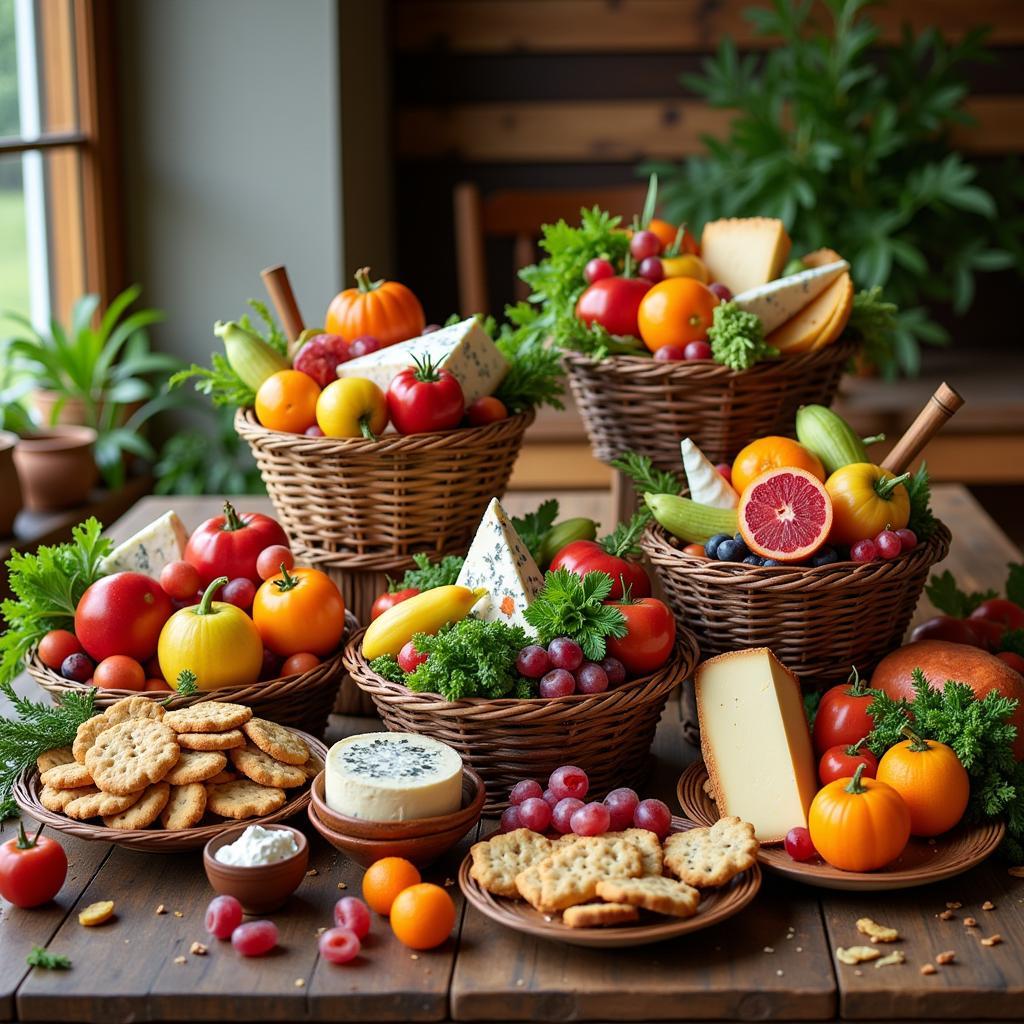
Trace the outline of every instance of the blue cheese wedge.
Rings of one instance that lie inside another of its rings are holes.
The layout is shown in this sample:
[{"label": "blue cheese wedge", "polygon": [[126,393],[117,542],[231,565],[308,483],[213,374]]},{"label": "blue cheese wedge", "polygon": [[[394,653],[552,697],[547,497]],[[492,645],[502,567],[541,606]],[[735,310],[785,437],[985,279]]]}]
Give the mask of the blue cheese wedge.
[{"label": "blue cheese wedge", "polygon": [[188,533],[182,521],[174,511],[168,511],[117,547],[102,562],[101,567],[106,574],[124,571],[138,572],[156,578],[168,563],[183,559]]},{"label": "blue cheese wedge", "polygon": [[544,584],[544,579],[535,561],[509,520],[496,497],[490,503],[482,519],[457,580],[458,584],[474,589],[483,587],[488,593],[474,607],[471,616],[487,621],[502,621],[510,625],[520,626],[532,635],[532,631],[523,614]]},{"label": "blue cheese wedge", "polygon": [[810,269],[772,281],[736,295],[733,301],[741,308],[758,316],[762,322],[766,335],[793,317],[819,295],[850,266],[844,259]]},{"label": "blue cheese wedge", "polygon": [[461,384],[466,406],[478,399],[493,394],[508,372],[509,363],[474,317],[424,336],[395,344],[370,354],[339,364],[337,371],[338,377],[370,379],[386,392],[393,378],[401,371],[414,364],[414,359],[429,358],[436,368],[449,370]]},{"label": "blue cheese wedge", "polygon": [[408,733],[385,732],[355,735],[335,743],[329,751],[325,767],[325,796],[328,806],[337,813],[370,821],[401,821],[454,813],[462,806],[462,758],[452,747],[428,737]]}]

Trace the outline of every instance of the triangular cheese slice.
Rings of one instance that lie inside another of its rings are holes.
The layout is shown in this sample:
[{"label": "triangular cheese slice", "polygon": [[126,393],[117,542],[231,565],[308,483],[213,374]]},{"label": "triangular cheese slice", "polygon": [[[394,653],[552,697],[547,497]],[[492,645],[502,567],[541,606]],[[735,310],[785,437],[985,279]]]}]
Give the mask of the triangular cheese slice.
[{"label": "triangular cheese slice", "polygon": [[[819,347],[818,339],[828,336],[834,324],[839,323],[839,329],[830,340],[835,340],[844,327],[852,307],[853,283],[848,272],[844,272],[837,278],[816,298],[789,320],[767,336],[766,341],[783,353],[800,353]],[[802,259],[807,267],[815,268],[829,265],[842,259],[834,250],[824,248],[805,255]]]},{"label": "triangular cheese slice", "polygon": [[782,221],[774,218],[755,217],[723,219],[707,223],[702,233],[701,257],[708,271],[709,280],[725,284],[735,296],[777,278],[786,262],[792,245]]},{"label": "triangular cheese slice", "polygon": [[741,308],[758,316],[766,334],[771,332],[794,316],[821,293],[850,266],[845,260],[839,260],[823,266],[810,268],[770,282],[734,296],[733,301]]}]

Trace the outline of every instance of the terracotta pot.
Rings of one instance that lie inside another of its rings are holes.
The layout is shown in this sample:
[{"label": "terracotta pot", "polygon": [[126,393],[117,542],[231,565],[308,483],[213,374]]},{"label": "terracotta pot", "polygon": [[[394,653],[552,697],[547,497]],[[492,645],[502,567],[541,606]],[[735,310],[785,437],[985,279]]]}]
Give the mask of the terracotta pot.
[{"label": "terracotta pot", "polygon": [[16,434],[6,431],[0,431],[0,537],[9,537],[13,535],[13,526],[15,518],[23,504],[21,487],[14,461],[14,450],[19,440]]},{"label": "terracotta pot", "polygon": [[67,425],[53,427],[20,439],[14,450],[14,459],[25,500],[25,505],[29,510],[42,512],[74,507],[85,503],[98,478],[98,471],[93,457],[92,448],[97,436],[95,431],[87,427]]},{"label": "terracotta pot", "polygon": [[[45,389],[37,389],[31,392],[30,399],[33,411],[38,422],[47,428],[52,424],[53,411],[62,398],[61,392]],[[84,400],[76,397],[70,397],[65,400],[57,416],[56,425],[86,425],[86,413]],[[142,402],[132,402],[123,406],[115,417],[117,426],[123,426],[127,419],[141,407]],[[97,414],[101,423],[104,410],[104,401],[98,403]]]}]

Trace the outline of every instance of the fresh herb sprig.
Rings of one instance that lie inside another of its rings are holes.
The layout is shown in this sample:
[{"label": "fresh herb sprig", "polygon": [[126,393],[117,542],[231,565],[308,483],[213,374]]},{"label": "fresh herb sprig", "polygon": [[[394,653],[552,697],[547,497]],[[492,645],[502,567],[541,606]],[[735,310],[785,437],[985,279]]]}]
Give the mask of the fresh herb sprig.
[{"label": "fresh herb sprig", "polygon": [[606,655],[606,642],[609,637],[620,638],[627,633],[626,619],[618,608],[602,603],[608,598],[613,586],[612,578],[605,572],[590,572],[581,577],[565,568],[546,572],[544,587],[524,612],[525,619],[536,630],[538,642],[545,645],[557,637],[568,637],[578,643],[589,660],[599,661]]},{"label": "fresh herb sprig", "polygon": [[993,589],[977,592],[967,592],[960,589],[951,571],[947,570],[939,574],[934,574],[925,586],[926,595],[937,610],[954,618],[966,618],[982,603],[997,596],[997,592]]},{"label": "fresh herb sprig", "polygon": [[930,480],[926,463],[922,462],[918,469],[905,484],[910,500],[910,509],[908,525],[919,541],[929,540],[937,528],[937,522],[932,512]]},{"label": "fresh herb sprig", "polygon": [[50,630],[73,627],[75,608],[87,588],[104,574],[101,565],[102,559],[112,551],[112,541],[102,536],[102,525],[93,516],[72,529],[72,542],[40,546],[34,554],[13,552],[7,562],[8,584],[15,597],[0,602],[0,611],[6,627],[0,639],[0,683],[9,683],[22,670],[24,659],[34,645]]},{"label": "fresh herb sprig", "polygon": [[424,591],[438,587],[455,584],[464,562],[464,558],[457,555],[447,555],[433,563],[425,553],[420,552],[413,555],[415,568],[407,569],[401,578],[397,580],[388,577],[388,593],[394,593],[401,590],[412,588]]},{"label": "fresh herb sprig", "polygon": [[656,493],[681,494],[684,488],[683,476],[655,467],[650,457],[628,451],[611,462],[611,466],[629,477],[638,493]]},{"label": "fresh herb sprig", "polygon": [[543,406],[563,409],[564,384],[560,350],[554,346],[549,338],[539,336],[532,330],[504,324],[494,343],[509,362],[509,370],[496,390],[495,395],[512,415]]},{"label": "fresh herb sprig", "polygon": [[72,967],[71,959],[64,955],[51,953],[41,946],[35,944],[25,960],[28,966],[37,968],[66,970]]}]

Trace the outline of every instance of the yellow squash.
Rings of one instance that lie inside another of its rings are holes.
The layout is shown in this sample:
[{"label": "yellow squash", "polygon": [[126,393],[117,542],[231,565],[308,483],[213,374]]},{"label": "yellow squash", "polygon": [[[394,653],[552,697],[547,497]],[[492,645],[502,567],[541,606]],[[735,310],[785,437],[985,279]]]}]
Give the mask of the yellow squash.
[{"label": "yellow squash", "polygon": [[404,645],[417,633],[434,634],[448,623],[464,619],[479,599],[488,592],[483,588],[471,589],[463,586],[449,585],[430,589],[401,602],[386,611],[371,622],[364,635],[362,649],[364,657],[369,660],[386,654],[397,655]]},{"label": "yellow squash", "polygon": [[853,463],[835,470],[824,483],[833,505],[833,524],[829,540],[834,544],[851,545],[860,540],[875,537],[884,529],[898,530],[907,526],[910,513],[910,498],[905,483],[912,474],[907,473],[897,476],[878,466],[868,463]]}]

